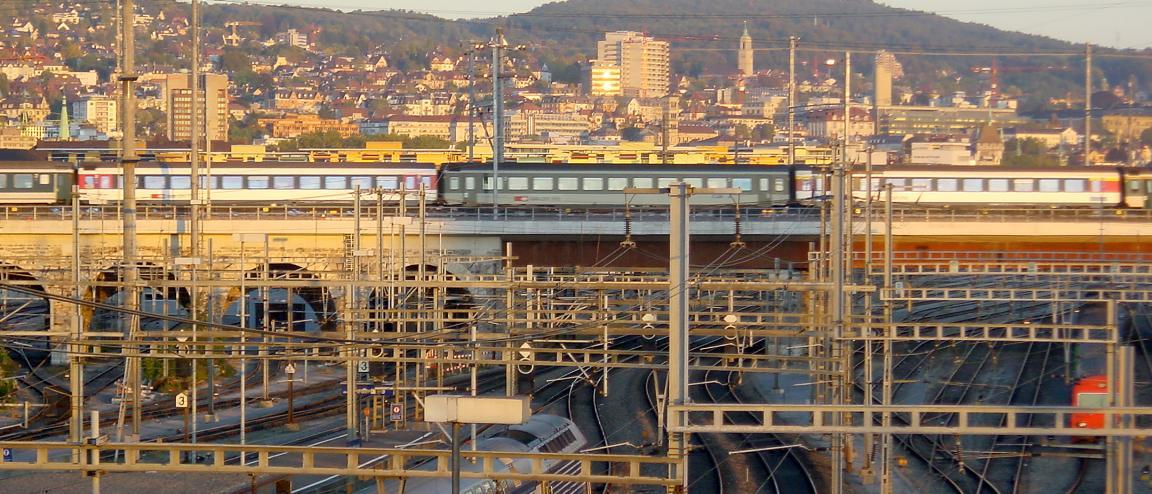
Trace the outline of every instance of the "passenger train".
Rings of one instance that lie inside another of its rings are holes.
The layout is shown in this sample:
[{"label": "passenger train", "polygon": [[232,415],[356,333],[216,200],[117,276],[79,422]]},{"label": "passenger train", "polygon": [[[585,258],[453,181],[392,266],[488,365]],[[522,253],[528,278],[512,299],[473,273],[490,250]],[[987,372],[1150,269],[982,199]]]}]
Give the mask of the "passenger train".
[{"label": "passenger train", "polygon": [[[630,194],[626,190],[662,188],[680,180],[696,188],[737,188],[738,194],[699,194],[692,204],[704,206],[776,206],[801,204],[828,197],[828,176],[805,166],[696,165],[619,165],[505,164],[494,170],[491,164],[349,163],[324,165],[307,163],[222,163],[201,171],[200,186],[215,205],[326,205],[351,204],[356,190],[382,193],[384,202],[399,202],[403,188],[409,201],[415,201],[421,187],[429,203],[457,206],[525,206],[575,208],[607,208],[667,205],[668,197],[662,194]],[[850,181],[854,197],[861,201],[870,195],[882,201],[884,184],[892,184],[894,204],[939,207],[1041,207],[1152,208],[1152,170],[1135,168],[1022,168],[891,165],[874,170],[870,181],[862,170],[855,170]],[[115,203],[123,200],[123,170],[115,163],[83,163],[79,165],[38,161],[0,162],[0,204],[68,204],[74,182],[83,204]],[[137,164],[137,200],[145,205],[186,204],[192,195],[189,164],[146,161]],[[498,194],[493,195],[494,176],[499,178]]]},{"label": "passenger train", "polygon": [[[511,453],[551,453],[578,454],[587,444],[587,440],[577,426],[569,419],[554,415],[538,414],[530,417],[526,423],[512,426],[487,438],[479,439],[476,445],[478,450],[489,451],[505,451]],[[465,494],[488,494],[492,493],[521,494],[544,492],[539,482],[462,478],[460,493]],[[451,492],[451,479],[446,477],[410,479],[402,492],[406,494],[439,494]],[[550,461],[544,461],[543,468],[549,473],[564,475],[580,473],[580,464],[576,461]],[[511,456],[496,463],[495,468],[510,471],[526,472],[532,470],[531,460]],[[552,494],[577,494],[585,492],[584,485],[576,482],[553,482],[549,487]],[[479,471],[483,465],[462,461],[461,469],[467,471]],[[435,465],[429,464],[419,468],[434,469]]]}]

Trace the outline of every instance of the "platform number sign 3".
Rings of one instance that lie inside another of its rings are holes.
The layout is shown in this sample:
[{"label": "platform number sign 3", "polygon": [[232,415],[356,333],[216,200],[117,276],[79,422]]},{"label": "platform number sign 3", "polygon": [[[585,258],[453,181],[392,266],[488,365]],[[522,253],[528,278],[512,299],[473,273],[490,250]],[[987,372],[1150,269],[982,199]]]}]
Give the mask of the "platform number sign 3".
[{"label": "platform number sign 3", "polygon": [[177,395],[175,400],[177,408],[186,408],[189,406],[188,399],[188,395],[185,393],[181,393]]}]

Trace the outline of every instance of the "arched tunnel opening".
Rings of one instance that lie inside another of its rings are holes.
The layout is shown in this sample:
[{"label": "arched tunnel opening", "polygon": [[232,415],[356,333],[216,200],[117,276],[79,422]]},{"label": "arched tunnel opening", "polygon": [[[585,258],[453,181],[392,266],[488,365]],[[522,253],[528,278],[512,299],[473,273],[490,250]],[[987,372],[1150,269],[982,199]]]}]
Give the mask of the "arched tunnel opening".
[{"label": "arched tunnel opening", "polygon": [[[222,320],[222,324],[277,331],[305,332],[332,331],[337,327],[336,305],[328,289],[318,286],[286,286],[278,287],[271,283],[267,287],[254,286],[234,287],[228,296]],[[318,280],[319,276],[294,263],[269,263],[266,272],[263,265],[243,272],[244,281],[255,284],[264,280]]]},{"label": "arched tunnel opening", "polygon": [[[51,306],[47,298],[30,292],[45,292],[44,288],[31,273],[15,265],[0,263],[0,333],[47,331],[51,322]],[[50,354],[50,343],[47,337],[27,336],[9,336],[4,343],[10,356],[18,363],[33,367],[43,362]]]},{"label": "arched tunnel opening", "polygon": [[[170,320],[165,317],[187,318],[189,314],[188,308],[191,303],[191,296],[187,288],[171,286],[148,286],[149,282],[176,281],[175,273],[149,262],[139,262],[136,267],[138,279],[145,285],[138,292],[138,307],[141,312],[155,315],[160,317],[140,317],[139,327],[140,331],[164,331],[177,329],[181,324]],[[120,284],[125,279],[127,266],[120,264],[104,270],[97,274],[86,295],[86,299],[103,305],[106,307],[84,308],[82,312],[90,331],[99,332],[126,332],[123,309],[127,292]]]}]

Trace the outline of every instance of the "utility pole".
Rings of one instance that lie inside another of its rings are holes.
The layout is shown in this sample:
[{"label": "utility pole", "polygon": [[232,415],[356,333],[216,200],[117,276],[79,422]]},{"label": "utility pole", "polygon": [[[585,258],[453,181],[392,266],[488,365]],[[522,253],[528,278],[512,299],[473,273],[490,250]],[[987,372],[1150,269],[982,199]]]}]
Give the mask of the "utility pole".
[{"label": "utility pole", "polygon": [[[881,404],[889,407],[892,403],[893,360],[891,335],[892,313],[892,303],[889,299],[883,302],[883,312],[884,334],[882,360],[882,391]],[[892,288],[893,248],[892,224],[893,218],[893,206],[892,199],[893,185],[887,182],[884,187],[885,193],[884,269],[883,280],[883,288],[886,292]],[[893,494],[892,461],[894,444],[892,433],[882,433],[881,462],[881,487],[880,494]],[[883,412],[882,417],[882,426],[886,428],[891,426],[892,416],[891,412]]]},{"label": "utility pole", "polygon": [[[83,317],[82,306],[76,302],[72,315],[71,328],[72,341],[67,347],[69,354],[69,370],[71,397],[71,409],[69,433],[69,441],[77,445],[83,438],[84,378],[83,346],[79,343],[83,338]],[[80,283],[80,225],[79,221],[80,205],[78,186],[79,181],[74,181],[72,187],[72,236],[73,250],[71,263],[73,288],[73,295],[77,301],[82,300],[82,293]],[[72,459],[79,462],[79,456]]]},{"label": "utility pole", "polygon": [[468,104],[468,135],[467,139],[468,163],[474,162],[474,154],[475,140],[474,125],[476,109],[475,100],[476,69],[475,64],[476,52],[483,46],[475,43],[471,47],[467,52],[469,69]]},{"label": "utility pole", "polygon": [[[832,379],[834,388],[830,395],[833,404],[840,404],[847,401],[849,391],[848,374],[852,368],[839,360],[849,361],[852,353],[843,351],[841,340],[844,330],[845,294],[844,290],[846,282],[844,219],[845,221],[846,191],[844,186],[847,163],[847,148],[850,125],[849,113],[850,109],[850,93],[851,63],[850,52],[846,52],[845,57],[844,132],[843,147],[838,165],[833,168],[832,188],[831,192],[833,201],[831,221],[831,275],[834,286],[832,295],[831,308],[832,337],[829,342],[828,355],[832,361]],[[832,438],[831,493],[838,494],[843,491],[844,477],[844,469],[850,466],[850,442],[845,434],[833,434]],[[839,425],[843,420],[842,414],[834,414],[833,421]]]},{"label": "utility pole", "polygon": [[504,144],[503,111],[502,66],[503,52],[507,47],[507,42],[504,37],[502,28],[497,28],[495,37],[491,45],[492,51],[493,109],[493,196],[493,206],[495,210],[499,203],[500,182],[499,177],[499,166],[503,159]]},{"label": "utility pole", "polygon": [[796,164],[794,133],[793,135],[796,103],[795,72],[795,59],[797,43],[797,37],[789,36],[789,71],[788,94],[788,125],[787,132],[789,165]]},{"label": "utility pole", "polygon": [[[121,155],[123,174],[122,226],[124,299],[123,330],[128,341],[136,341],[139,318],[136,314],[139,302],[136,232],[136,178],[135,169],[138,159],[135,147],[136,104],[134,92],[136,77],[134,65],[134,0],[123,0],[121,4],[121,27],[122,71],[120,75],[123,116],[122,122],[123,132]],[[118,431],[119,440],[123,440],[124,404],[130,399],[127,393],[131,393],[132,413],[131,439],[138,440],[140,431],[141,413],[141,375],[139,350],[132,350],[138,354],[126,356],[124,384],[129,388],[125,391],[120,412]]]},{"label": "utility pole", "polygon": [[1091,165],[1090,157],[1091,147],[1091,132],[1092,104],[1091,100],[1092,92],[1092,45],[1086,42],[1085,47],[1085,90],[1084,131],[1083,165],[1087,166]]},{"label": "utility pole", "polygon": [[[694,188],[685,182],[674,182],[666,189],[630,188],[624,190],[624,194],[669,194],[670,235],[669,244],[669,321],[667,402],[669,406],[689,404],[689,314],[690,294],[688,286],[690,271],[690,231],[689,222],[690,214],[689,198],[695,194],[722,194],[737,195],[741,190],[733,188]],[[673,492],[682,493],[688,490],[688,433],[668,432],[668,452],[670,458],[681,460],[676,476],[682,482]],[[680,413],[666,413],[665,423],[668,431],[684,426]]]}]

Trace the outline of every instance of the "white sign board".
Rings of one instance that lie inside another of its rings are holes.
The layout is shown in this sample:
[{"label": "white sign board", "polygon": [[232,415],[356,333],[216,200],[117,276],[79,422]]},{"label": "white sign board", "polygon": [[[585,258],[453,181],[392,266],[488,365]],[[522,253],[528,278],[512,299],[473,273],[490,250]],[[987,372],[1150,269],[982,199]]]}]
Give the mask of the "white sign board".
[{"label": "white sign board", "polygon": [[177,394],[175,399],[177,408],[186,408],[189,406],[188,399],[188,395],[184,393]]},{"label": "white sign board", "polygon": [[530,405],[528,396],[507,397],[444,395],[430,395],[425,398],[425,420],[429,422],[448,422],[486,424],[524,424],[531,415]]}]

